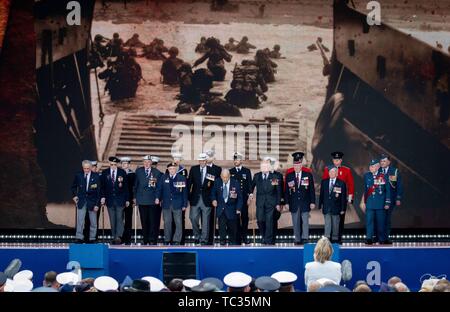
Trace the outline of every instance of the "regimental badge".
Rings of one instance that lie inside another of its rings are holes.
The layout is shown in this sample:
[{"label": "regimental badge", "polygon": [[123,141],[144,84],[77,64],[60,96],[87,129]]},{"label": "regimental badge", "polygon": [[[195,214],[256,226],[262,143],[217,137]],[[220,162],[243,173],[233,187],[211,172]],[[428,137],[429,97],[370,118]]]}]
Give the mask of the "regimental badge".
[{"label": "regimental badge", "polygon": [[122,176],[118,176],[118,180],[119,182],[123,182],[123,177]]},{"label": "regimental badge", "polygon": [[272,178],[271,183],[272,186],[276,186],[279,185],[279,182],[277,178]]},{"label": "regimental badge", "polygon": [[242,174],[242,178],[244,179],[248,178],[246,176],[246,174]]},{"label": "regimental badge", "polygon": [[99,186],[96,184],[91,184],[90,187],[91,189],[95,189]]}]

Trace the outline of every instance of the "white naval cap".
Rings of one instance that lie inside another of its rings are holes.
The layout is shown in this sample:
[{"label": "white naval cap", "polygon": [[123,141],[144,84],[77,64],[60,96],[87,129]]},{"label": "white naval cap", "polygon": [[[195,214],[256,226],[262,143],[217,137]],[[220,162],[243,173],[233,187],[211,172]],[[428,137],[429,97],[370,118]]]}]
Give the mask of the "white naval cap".
[{"label": "white naval cap", "polygon": [[97,166],[98,164],[98,162],[96,161],[90,161],[92,166]]},{"label": "white naval cap", "polygon": [[283,285],[290,284],[294,283],[297,279],[297,275],[291,272],[285,271],[280,271],[271,275],[271,277],[277,280],[278,280],[279,283]]},{"label": "white naval cap", "polygon": [[32,280],[33,276],[33,272],[29,270],[22,270],[15,274],[13,278],[14,281],[19,280],[24,280],[22,279],[28,280]]},{"label": "white naval cap", "polygon": [[239,153],[240,152],[235,152],[233,158],[235,160],[243,160],[244,158],[243,154]]},{"label": "white naval cap", "polygon": [[26,279],[18,279],[12,281],[12,292],[31,292],[31,291],[33,288],[33,284],[30,280]]},{"label": "white naval cap", "polygon": [[207,160],[208,156],[206,153],[200,153],[198,156],[198,160]]},{"label": "white naval cap", "polygon": [[200,280],[192,279],[185,279],[187,280],[183,280],[183,286],[185,286],[187,288],[191,289],[196,286],[198,286],[201,282]]},{"label": "white naval cap", "polygon": [[94,282],[94,287],[98,290],[102,292],[110,291],[114,291],[118,289],[119,285],[117,281],[113,278],[108,276],[101,276],[97,278],[96,278]]},{"label": "white naval cap", "polygon": [[315,280],[323,286],[330,285],[330,284],[335,285],[337,285],[336,282],[330,279],[326,278],[321,278],[317,280]]},{"label": "white naval cap", "polygon": [[183,157],[182,158],[182,153],[178,152],[174,152],[176,153],[172,153],[172,157],[173,159],[177,159],[181,160]]},{"label": "white naval cap", "polygon": [[252,279],[252,277],[244,273],[240,272],[234,272],[227,274],[224,278],[224,284],[229,287],[236,288],[242,288],[247,286],[251,283]]},{"label": "white naval cap", "polygon": [[14,282],[13,280],[8,278],[5,283],[4,286],[4,291],[7,292],[13,292],[14,288]]},{"label": "white naval cap", "polygon": [[213,150],[208,150],[204,153],[208,156],[206,157],[214,157],[215,153]]},{"label": "white naval cap", "polygon": [[121,157],[120,159],[122,163],[125,162],[129,162],[127,163],[131,162],[131,157],[125,156],[127,157]]},{"label": "white naval cap", "polygon": [[152,276],[145,276],[140,279],[148,281],[150,284],[150,291],[153,292],[158,292],[165,288],[165,287],[164,283],[160,280]]},{"label": "white naval cap", "polygon": [[62,285],[69,284],[77,284],[79,281],[79,275],[72,272],[64,272],[59,274],[56,277],[57,282]]},{"label": "white naval cap", "polygon": [[143,155],[143,160],[151,160],[151,156],[149,155],[145,155],[144,157]]},{"label": "white naval cap", "polygon": [[157,156],[151,156],[151,158],[152,162],[157,163],[159,162],[160,158]]}]

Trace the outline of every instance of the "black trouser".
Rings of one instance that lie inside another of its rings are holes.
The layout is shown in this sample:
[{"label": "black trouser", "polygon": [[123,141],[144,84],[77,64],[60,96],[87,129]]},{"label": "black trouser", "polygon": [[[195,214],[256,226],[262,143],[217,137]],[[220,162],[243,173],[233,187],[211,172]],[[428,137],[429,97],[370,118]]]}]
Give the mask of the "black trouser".
[{"label": "black trouser", "polygon": [[215,222],[216,214],[216,210],[213,206],[213,209],[211,209],[209,227],[209,232],[208,245],[212,245],[214,240],[215,232]]},{"label": "black trouser", "polygon": [[155,230],[157,225],[161,221],[159,221],[161,213],[156,205],[139,205],[139,210],[142,228],[143,238],[143,244],[153,243],[157,243],[157,236],[158,232]]},{"label": "black trouser", "polygon": [[276,209],[274,209],[273,224],[273,235],[272,244],[275,244],[277,232],[278,230],[278,220],[280,219],[281,215],[281,213]]},{"label": "black trouser", "polygon": [[226,217],[225,212],[222,212],[222,213],[218,219],[219,226],[219,230],[220,242],[222,243],[226,243],[226,235],[228,234],[230,244],[235,245],[237,244],[237,239],[238,219],[231,220]]},{"label": "black trouser", "polygon": [[340,241],[342,241],[342,237],[345,223],[345,211],[343,215],[342,213],[340,216],[339,228],[338,239]]},{"label": "black trouser", "polygon": [[258,227],[260,231],[260,233],[262,237],[262,243],[268,244],[272,244],[273,242],[273,231],[274,217],[274,213],[273,208],[269,210],[265,209],[263,219],[257,221]]},{"label": "black trouser", "polygon": [[132,232],[133,214],[133,206],[131,205],[128,207],[124,208],[124,222],[125,220],[124,227],[124,231],[122,237],[122,241],[125,243],[131,243]]},{"label": "black trouser", "polygon": [[158,241],[158,237],[160,232],[161,220],[162,208],[160,204],[158,204],[157,206],[156,204],[155,220],[156,220],[154,224],[153,232],[155,239],[155,243],[159,242]]},{"label": "black trouser", "polygon": [[[184,245],[185,243],[185,211],[182,211],[182,239],[181,237],[180,245]],[[172,233],[175,233],[176,227],[175,222],[173,222],[172,225]]]},{"label": "black trouser", "polygon": [[238,220],[238,226],[237,243],[241,245],[241,242],[247,242],[248,240],[247,236],[248,232],[248,225],[249,221],[248,210],[248,206],[246,203],[246,199],[245,202],[242,207],[241,210],[240,216]]}]

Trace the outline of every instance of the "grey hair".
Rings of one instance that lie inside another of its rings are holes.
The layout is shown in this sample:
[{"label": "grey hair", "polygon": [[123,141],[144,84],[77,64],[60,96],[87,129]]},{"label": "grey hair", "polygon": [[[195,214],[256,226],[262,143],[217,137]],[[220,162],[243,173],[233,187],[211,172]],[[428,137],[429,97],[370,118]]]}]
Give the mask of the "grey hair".
[{"label": "grey hair", "polygon": [[91,161],[89,160],[83,160],[82,163],[82,167],[86,166],[84,165],[89,165],[90,168],[92,165]]},{"label": "grey hair", "polygon": [[222,168],[221,174],[226,174],[230,175],[230,173],[229,169],[225,169],[227,168],[223,169]]}]

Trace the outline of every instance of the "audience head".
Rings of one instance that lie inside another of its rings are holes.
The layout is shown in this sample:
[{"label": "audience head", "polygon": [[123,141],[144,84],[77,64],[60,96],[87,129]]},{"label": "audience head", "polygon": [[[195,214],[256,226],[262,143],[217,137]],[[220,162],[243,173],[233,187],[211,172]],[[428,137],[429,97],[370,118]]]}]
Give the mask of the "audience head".
[{"label": "audience head", "polygon": [[170,281],[167,288],[172,292],[180,292],[184,291],[184,289],[183,280],[181,279],[175,278]]},{"label": "audience head", "polygon": [[328,238],[324,237],[322,237],[317,243],[314,250],[314,260],[318,262],[323,263],[330,260],[333,254],[333,248],[331,243]]}]

